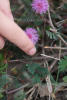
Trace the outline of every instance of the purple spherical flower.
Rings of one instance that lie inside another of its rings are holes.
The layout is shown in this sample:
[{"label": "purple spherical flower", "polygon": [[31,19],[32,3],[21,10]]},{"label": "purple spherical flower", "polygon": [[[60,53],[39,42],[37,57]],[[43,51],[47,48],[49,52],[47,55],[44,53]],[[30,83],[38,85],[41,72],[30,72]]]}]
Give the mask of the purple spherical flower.
[{"label": "purple spherical flower", "polygon": [[46,13],[47,9],[48,11],[49,5],[47,0],[33,0],[32,4],[32,8],[35,12],[36,10],[36,13],[41,14]]},{"label": "purple spherical flower", "polygon": [[35,45],[38,41],[38,37],[39,37],[36,29],[32,28],[26,28],[26,30],[25,31],[28,36]]}]

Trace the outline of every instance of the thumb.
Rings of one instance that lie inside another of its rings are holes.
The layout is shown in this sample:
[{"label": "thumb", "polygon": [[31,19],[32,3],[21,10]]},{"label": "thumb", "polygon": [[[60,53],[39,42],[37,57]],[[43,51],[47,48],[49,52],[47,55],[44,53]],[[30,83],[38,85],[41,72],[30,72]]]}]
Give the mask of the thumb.
[{"label": "thumb", "polygon": [[[4,0],[0,0],[0,11],[1,11],[12,20],[14,20],[13,17],[12,12],[11,14],[10,4],[9,0],[5,0],[4,2]],[[0,38],[0,49],[2,49],[4,47],[5,43],[4,39],[1,35]]]},{"label": "thumb", "polygon": [[29,55],[34,55],[36,51],[36,49],[34,45],[25,33],[16,23],[11,20],[0,11],[0,20],[1,18],[0,25],[0,32],[2,36],[3,36],[16,45],[22,50]]}]

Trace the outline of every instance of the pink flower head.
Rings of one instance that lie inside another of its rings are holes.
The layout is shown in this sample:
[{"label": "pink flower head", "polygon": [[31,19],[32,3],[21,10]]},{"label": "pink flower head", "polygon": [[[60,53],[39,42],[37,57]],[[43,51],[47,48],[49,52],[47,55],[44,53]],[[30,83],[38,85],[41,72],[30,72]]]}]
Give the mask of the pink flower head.
[{"label": "pink flower head", "polygon": [[32,4],[32,8],[35,12],[36,10],[36,13],[41,14],[46,13],[47,9],[48,11],[49,5],[47,0],[33,0]]},{"label": "pink flower head", "polygon": [[28,36],[35,45],[38,41],[38,37],[39,37],[37,32],[36,29],[32,28],[26,28],[26,30],[25,31]]}]

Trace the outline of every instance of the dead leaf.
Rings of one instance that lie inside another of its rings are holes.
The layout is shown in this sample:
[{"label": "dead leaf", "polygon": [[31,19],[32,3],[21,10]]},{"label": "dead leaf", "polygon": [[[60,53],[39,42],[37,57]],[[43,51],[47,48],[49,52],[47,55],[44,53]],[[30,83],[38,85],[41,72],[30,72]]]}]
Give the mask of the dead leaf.
[{"label": "dead leaf", "polygon": [[47,86],[42,85],[41,87],[40,85],[38,89],[40,97],[49,96],[49,92]]}]

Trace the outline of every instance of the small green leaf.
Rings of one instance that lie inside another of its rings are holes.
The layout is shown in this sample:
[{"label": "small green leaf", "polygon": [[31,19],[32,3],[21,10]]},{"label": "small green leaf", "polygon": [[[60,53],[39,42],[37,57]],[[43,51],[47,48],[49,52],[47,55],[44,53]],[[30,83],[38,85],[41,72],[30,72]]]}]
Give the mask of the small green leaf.
[{"label": "small green leaf", "polygon": [[4,87],[4,85],[5,85],[10,81],[8,75],[4,74],[5,75],[0,76],[0,89]]},{"label": "small green leaf", "polygon": [[40,77],[37,75],[35,75],[32,79],[32,83],[34,84],[41,83]]},{"label": "small green leaf", "polygon": [[35,63],[31,63],[33,64],[28,64],[27,68],[28,66],[28,71],[33,75],[35,73],[36,69],[40,67],[40,65]]},{"label": "small green leaf", "polygon": [[49,31],[46,30],[46,33],[50,39],[54,39],[57,40],[57,36],[53,33]]},{"label": "small green leaf", "polygon": [[51,74],[50,73],[50,78],[52,83],[56,83],[56,82]]},{"label": "small green leaf", "polygon": [[67,83],[67,76],[64,76],[63,79],[64,82]]},{"label": "small green leaf", "polygon": [[64,3],[63,8],[63,9],[67,10],[67,3]]},{"label": "small green leaf", "polygon": [[62,72],[66,71],[67,71],[67,56],[65,56],[63,60],[62,58],[61,61],[59,63],[59,70],[60,72],[64,71]]},{"label": "small green leaf", "polygon": [[1,92],[0,94],[0,99],[4,98],[3,97],[3,94]]},{"label": "small green leaf", "polygon": [[0,62],[4,60],[4,57],[2,53],[0,53]]},{"label": "small green leaf", "polygon": [[36,72],[39,77],[42,78],[46,77],[49,73],[47,68],[45,68],[41,67],[37,69]]}]

